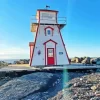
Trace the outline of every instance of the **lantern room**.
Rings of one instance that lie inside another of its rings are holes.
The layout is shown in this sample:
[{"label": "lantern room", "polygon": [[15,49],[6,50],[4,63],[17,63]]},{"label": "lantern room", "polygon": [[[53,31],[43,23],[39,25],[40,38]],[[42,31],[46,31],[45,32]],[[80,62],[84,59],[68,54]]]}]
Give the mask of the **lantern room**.
[{"label": "lantern room", "polygon": [[58,13],[58,11],[54,10],[40,9],[38,9],[36,15],[33,15],[31,19],[31,32],[36,32],[37,30],[37,28],[38,24],[43,25],[51,24],[52,25],[59,25],[59,28],[62,29],[66,24],[66,17],[57,17]]}]

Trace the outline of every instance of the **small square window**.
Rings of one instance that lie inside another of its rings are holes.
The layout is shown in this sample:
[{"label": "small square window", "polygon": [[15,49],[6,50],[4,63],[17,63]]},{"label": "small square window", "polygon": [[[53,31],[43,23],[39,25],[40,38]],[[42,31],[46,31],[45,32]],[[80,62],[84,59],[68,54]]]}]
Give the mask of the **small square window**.
[{"label": "small square window", "polygon": [[50,35],[50,30],[47,30],[48,35]]}]

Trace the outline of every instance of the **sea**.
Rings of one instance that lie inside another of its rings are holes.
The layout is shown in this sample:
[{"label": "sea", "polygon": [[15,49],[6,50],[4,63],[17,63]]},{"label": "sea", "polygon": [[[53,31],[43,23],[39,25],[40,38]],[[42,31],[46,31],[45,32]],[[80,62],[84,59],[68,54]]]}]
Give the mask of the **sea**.
[{"label": "sea", "polygon": [[[0,61],[3,61],[8,63],[12,63],[13,65],[14,61],[19,61],[21,59],[0,59]],[[26,60],[28,60],[27,58]]]},{"label": "sea", "polygon": [[[0,61],[3,61],[8,63],[12,63],[13,65],[14,61],[19,61],[21,59],[0,59]],[[93,58],[99,58],[97,57],[90,57]],[[75,57],[70,57],[70,59],[71,59]],[[29,58],[26,58],[27,61]],[[79,56],[79,58],[80,58],[80,57]]]}]

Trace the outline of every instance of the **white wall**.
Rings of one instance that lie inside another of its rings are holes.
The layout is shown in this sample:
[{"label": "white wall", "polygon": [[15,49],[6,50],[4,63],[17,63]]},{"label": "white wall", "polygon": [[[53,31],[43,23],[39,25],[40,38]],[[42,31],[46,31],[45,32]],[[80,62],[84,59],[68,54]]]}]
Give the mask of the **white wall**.
[{"label": "white wall", "polygon": [[[57,42],[56,49],[57,63],[57,65],[66,64],[70,64],[68,62],[68,58],[67,58],[65,50],[61,39],[58,27],[54,25],[52,25],[50,26],[54,28],[54,32],[52,37],[52,35],[48,36],[50,35],[45,36],[44,28],[48,26],[47,25],[43,26],[45,25],[41,25],[40,24],[39,29],[36,42],[34,53],[33,57],[32,66],[37,65],[45,65],[45,49],[43,43],[49,40],[50,39],[55,40],[53,41]],[[37,54],[39,49],[40,51],[41,49],[41,55],[39,55]],[[53,45],[51,41],[49,45],[52,45],[50,47],[48,46],[50,49]],[[63,55],[59,55],[59,52],[63,52]]]}]

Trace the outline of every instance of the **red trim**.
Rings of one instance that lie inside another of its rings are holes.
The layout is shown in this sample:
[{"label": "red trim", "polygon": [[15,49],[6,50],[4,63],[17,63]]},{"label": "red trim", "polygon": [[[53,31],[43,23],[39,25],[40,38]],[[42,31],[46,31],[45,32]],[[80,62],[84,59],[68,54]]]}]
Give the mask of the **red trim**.
[{"label": "red trim", "polygon": [[46,55],[46,44],[45,47],[45,67],[46,65],[46,58],[47,60]]},{"label": "red trim", "polygon": [[50,26],[45,27],[47,28],[43,28],[46,30],[48,28],[49,28],[53,30],[55,29]]},{"label": "red trim", "polygon": [[56,49],[56,44],[55,47],[55,54],[56,66],[57,64],[57,60]]},{"label": "red trim", "polygon": [[32,60],[35,48],[37,36],[40,23],[40,10],[39,12],[39,19],[38,23],[39,23],[37,27],[36,35],[35,39],[34,46],[32,54],[30,61],[30,67],[32,63]]},{"label": "red trim", "polygon": [[46,26],[48,27],[44,28],[45,32],[45,37],[46,35],[46,29],[50,28],[52,31],[52,37],[53,35],[53,30],[55,29],[50,26]]},{"label": "red trim", "polygon": [[50,39],[50,40],[47,41],[42,44],[46,47],[44,47],[45,49],[45,67],[46,65],[47,57],[46,44],[48,42],[53,41],[51,42],[55,43],[55,59],[54,60],[56,61],[56,65],[57,65],[57,61],[56,48],[56,44],[58,44],[54,41]]},{"label": "red trim", "polygon": [[31,45],[30,47],[30,60],[31,58]]},{"label": "red trim", "polygon": [[58,44],[56,42],[50,39],[50,40],[47,41],[43,43],[45,46],[46,43],[51,41],[52,42],[56,44]]},{"label": "red trim", "polygon": [[32,54],[30,61],[30,66],[31,66],[33,58],[33,56],[35,48],[37,37],[39,27],[39,23],[37,28],[35,40],[33,51]]},{"label": "red trim", "polygon": [[67,58],[68,58],[69,63],[70,65],[70,63],[67,51],[65,47],[65,45],[61,34],[60,29],[57,24],[57,28],[58,27],[61,39],[65,50]]},{"label": "red trim", "polygon": [[30,60],[31,58],[33,51],[34,46],[30,46]]}]

